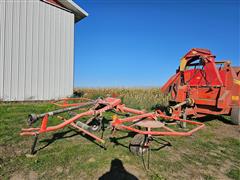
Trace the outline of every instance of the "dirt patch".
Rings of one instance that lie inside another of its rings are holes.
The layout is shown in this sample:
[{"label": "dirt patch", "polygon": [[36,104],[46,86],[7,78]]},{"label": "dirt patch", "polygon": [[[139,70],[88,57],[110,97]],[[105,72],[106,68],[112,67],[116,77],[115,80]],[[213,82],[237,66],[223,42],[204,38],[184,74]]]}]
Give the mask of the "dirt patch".
[{"label": "dirt patch", "polygon": [[27,177],[29,180],[37,180],[38,178],[38,174],[34,171],[30,171]]},{"label": "dirt patch", "polygon": [[10,178],[10,180],[25,180],[25,177],[23,173],[21,172],[15,172],[15,174],[14,172]]},{"label": "dirt patch", "polygon": [[0,166],[4,166],[4,164],[8,163],[11,159],[20,155],[21,155],[21,150],[16,148],[12,145],[0,145]]},{"label": "dirt patch", "polygon": [[143,169],[137,168],[138,167],[131,165],[127,164],[124,166],[127,171],[138,178],[139,179],[148,179],[146,175],[146,173]]},{"label": "dirt patch", "polygon": [[64,169],[62,168],[64,167],[59,166],[55,168],[57,169],[55,170],[59,173],[62,173]]},{"label": "dirt patch", "polygon": [[87,160],[87,162],[92,163],[96,161],[96,159],[92,157],[91,158]]},{"label": "dirt patch", "polygon": [[172,162],[181,161],[182,159],[182,155],[187,154],[192,152],[188,149],[186,148],[177,149],[173,147],[170,148],[169,148],[164,149],[170,153],[168,154],[172,154],[169,156],[168,155],[168,160],[170,160]]},{"label": "dirt patch", "polygon": [[224,161],[224,164],[223,162],[219,168],[218,168],[212,165],[208,165],[203,171],[203,169],[201,170],[203,174],[207,174],[207,175],[215,177],[217,179],[223,179],[227,180],[229,179],[225,174],[228,172],[232,165],[232,162],[228,161],[230,160],[225,160],[227,161]]},{"label": "dirt patch", "polygon": [[0,144],[0,157],[4,157],[4,159],[6,158],[19,156],[25,154],[30,150],[24,147],[29,147],[31,146],[31,142],[29,141],[23,141],[18,144],[13,144],[7,143],[9,144],[3,143],[5,144]]},{"label": "dirt patch", "polygon": [[13,147],[10,145],[0,145],[0,157],[5,157],[3,158],[14,156],[16,156],[16,154]]},{"label": "dirt patch", "polygon": [[37,180],[38,178],[38,174],[34,171],[30,171],[27,175],[22,172],[15,172],[11,175],[10,180]]},{"label": "dirt patch", "polygon": [[171,174],[166,175],[167,179],[171,180],[178,179],[185,179],[189,180],[194,179],[208,179],[208,177],[213,177],[217,179],[223,179],[227,180],[229,179],[225,174],[230,167],[230,164],[226,162],[226,164],[222,165],[219,169],[212,165],[209,165],[202,167],[198,165],[194,165],[192,164],[186,165],[185,163],[185,168],[179,171],[172,172]]},{"label": "dirt patch", "polygon": [[198,169],[194,166],[190,166],[185,168],[180,171],[173,171],[170,175],[169,173],[166,175],[165,176],[166,179],[171,180],[182,179],[186,180],[199,179],[204,179],[204,178]]},{"label": "dirt patch", "polygon": [[240,130],[239,126],[235,125],[227,124],[226,123],[221,126],[218,126],[210,129],[214,132],[214,133],[217,139],[231,138],[234,138],[239,139],[240,137]]}]

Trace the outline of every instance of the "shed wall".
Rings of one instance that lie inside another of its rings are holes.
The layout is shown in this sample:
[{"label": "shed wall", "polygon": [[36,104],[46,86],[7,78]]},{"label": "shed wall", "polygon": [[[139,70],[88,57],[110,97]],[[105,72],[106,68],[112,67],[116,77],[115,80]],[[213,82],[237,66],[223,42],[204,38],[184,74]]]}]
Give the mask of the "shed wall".
[{"label": "shed wall", "polygon": [[74,36],[74,15],[71,13],[55,7],[38,0],[32,1],[22,1],[0,1],[0,100],[9,101],[36,100],[43,100],[58,99],[72,94],[73,90],[73,70]]}]

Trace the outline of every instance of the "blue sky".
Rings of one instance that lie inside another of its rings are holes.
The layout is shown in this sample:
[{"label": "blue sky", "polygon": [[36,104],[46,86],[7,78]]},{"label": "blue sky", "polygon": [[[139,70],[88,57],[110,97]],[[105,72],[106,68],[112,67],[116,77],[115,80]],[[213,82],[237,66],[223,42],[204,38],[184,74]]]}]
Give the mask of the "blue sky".
[{"label": "blue sky", "polygon": [[240,65],[240,5],[239,1],[225,0],[209,0],[195,1],[185,0],[181,1],[173,0],[141,0],[137,1],[133,0],[76,0],[74,1],[90,14],[88,17],[79,22],[75,26],[75,52],[74,83],[75,87],[129,87],[152,86],[161,86],[175,71],[179,64],[179,59],[193,47],[208,48],[217,56],[217,60],[230,59],[234,65]]}]

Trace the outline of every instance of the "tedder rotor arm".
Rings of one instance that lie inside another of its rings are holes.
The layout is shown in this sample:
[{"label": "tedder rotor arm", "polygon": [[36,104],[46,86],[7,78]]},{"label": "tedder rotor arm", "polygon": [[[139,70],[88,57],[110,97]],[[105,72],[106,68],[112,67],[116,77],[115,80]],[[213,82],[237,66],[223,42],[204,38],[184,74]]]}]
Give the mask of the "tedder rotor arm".
[{"label": "tedder rotor arm", "polygon": [[[121,104],[121,99],[111,98],[110,97],[105,99],[98,99],[85,104],[86,105],[94,105],[94,107],[84,112],[77,114],[73,117],[69,119],[65,119],[59,115],[58,117],[64,121],[58,125],[52,126],[48,126],[48,117],[64,112],[71,110],[78,109],[84,105],[77,106],[54,111],[38,115],[33,116],[38,120],[42,119],[40,127],[34,128],[22,129],[20,135],[25,136],[36,136],[32,148],[32,154],[36,151],[34,151],[37,141],[39,133],[40,134],[58,130],[63,128],[69,125],[88,135],[97,141],[105,143],[104,139],[100,138],[93,134],[89,128],[88,124],[76,120],[86,116],[91,116],[102,115],[104,112],[112,110],[123,113],[129,113],[132,115],[124,119],[120,119],[114,115],[113,120],[110,127],[114,128],[113,129],[113,134],[115,129],[119,129],[131,131],[136,133],[145,135],[150,136],[189,136],[196,131],[204,127],[204,124],[174,117],[167,116],[163,114],[160,110],[153,112],[147,112],[127,107],[123,104]],[[199,126],[187,132],[177,132],[170,128],[166,126],[168,120],[173,120],[183,122],[185,122]],[[147,128],[149,130],[144,131],[134,128],[134,126]],[[152,131],[151,128],[161,128],[164,130],[156,130]],[[158,118],[163,119],[159,122]],[[30,122],[36,122],[36,119]]]},{"label": "tedder rotor arm", "polygon": [[[42,118],[41,126],[36,128],[32,128],[22,129],[22,132],[19,134],[22,136],[35,136],[35,137],[31,150],[31,154],[35,154],[35,148],[38,138],[39,134],[40,134],[61,129],[67,126],[68,125],[70,125],[75,128],[91,137],[97,141],[102,142],[100,143],[104,143],[106,142],[102,139],[96,136],[87,129],[88,125],[80,122],[76,123],[74,122],[76,121],[82,117],[87,116],[93,115],[97,115],[109,110],[113,109],[116,106],[121,103],[121,99],[107,98],[105,100],[97,99],[95,103],[93,102],[85,103],[85,107],[87,103],[87,105],[95,105],[96,108],[98,104],[99,105],[104,105],[103,107],[96,110],[92,109],[91,109],[87,111],[76,115],[68,120],[61,117],[60,118],[65,121],[55,126],[47,126],[48,122],[48,117],[51,116],[72,110],[78,109],[84,105],[79,105],[74,107],[66,108],[46,113],[39,115],[34,115],[35,119],[35,121],[30,121],[35,123],[38,119]],[[66,106],[64,107],[68,107],[70,106]]]},{"label": "tedder rotor arm", "polygon": [[[60,107],[71,107],[80,106],[92,101],[93,101],[93,100],[86,98],[63,98],[63,99],[51,102],[53,103],[51,104],[53,104]],[[71,103],[68,102],[71,101]]]},{"label": "tedder rotor arm", "polygon": [[[102,104],[109,104],[104,107],[97,110],[93,110],[91,109],[85,112],[78,114],[71,118],[57,125],[47,127],[49,113],[45,113],[43,118],[42,120],[41,127],[39,128],[34,128],[22,129],[22,131],[20,135],[34,135],[52,131],[55,131],[63,128],[68,125],[85,116],[96,115],[104,112],[108,110],[112,109],[119,104],[120,104],[121,100],[120,99],[108,98],[107,97],[106,101],[100,100],[99,99],[98,104],[104,103]],[[40,117],[42,116],[41,114]],[[64,112],[66,112],[65,110]]]},{"label": "tedder rotor arm", "polygon": [[[173,117],[165,115],[159,110],[155,111],[157,112],[147,113],[146,113],[130,117],[123,119],[114,118],[112,124],[112,126],[118,129],[126,130],[141,134],[155,136],[190,136],[195,132],[201,129],[205,126],[204,124],[200,122],[196,122],[176,117]],[[178,132],[168,127],[163,123],[160,122],[155,119],[160,118],[161,118],[165,120],[165,121],[169,120],[173,120],[181,122],[190,123],[188,124],[198,126],[186,132]],[[147,130],[139,130],[141,129],[134,128],[134,126],[138,126],[147,128]],[[153,131],[150,129],[154,129],[155,128],[161,128],[164,130],[157,130]],[[130,122],[134,123],[130,125],[125,125]]]}]

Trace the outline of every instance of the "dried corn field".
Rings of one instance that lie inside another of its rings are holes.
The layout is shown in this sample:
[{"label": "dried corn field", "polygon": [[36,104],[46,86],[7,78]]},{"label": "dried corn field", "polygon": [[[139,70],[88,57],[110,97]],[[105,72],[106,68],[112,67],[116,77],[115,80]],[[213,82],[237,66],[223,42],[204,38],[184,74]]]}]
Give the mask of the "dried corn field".
[{"label": "dried corn field", "polygon": [[121,99],[123,103],[130,107],[134,107],[134,108],[150,110],[157,105],[166,106],[167,106],[169,98],[169,97],[165,95],[160,92],[160,88],[94,88],[76,88],[74,91],[74,95],[79,97],[83,97],[93,99],[95,99],[99,97],[106,97],[108,96],[117,97]]}]

